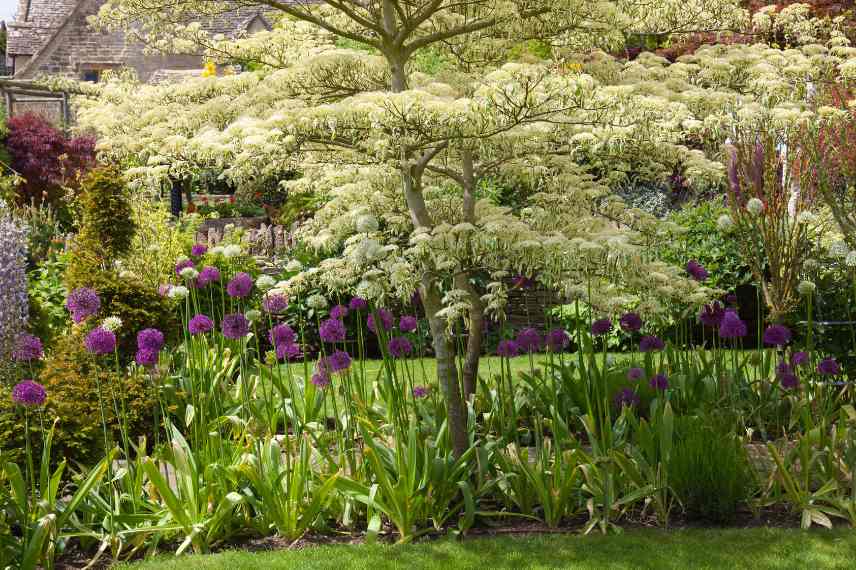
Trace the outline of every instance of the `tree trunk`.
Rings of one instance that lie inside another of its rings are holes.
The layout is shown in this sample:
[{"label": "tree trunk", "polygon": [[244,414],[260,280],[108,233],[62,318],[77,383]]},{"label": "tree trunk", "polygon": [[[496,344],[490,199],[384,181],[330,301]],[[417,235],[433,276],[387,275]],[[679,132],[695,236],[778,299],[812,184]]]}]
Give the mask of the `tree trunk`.
[{"label": "tree trunk", "polygon": [[454,343],[447,333],[445,319],[435,316],[443,308],[439,292],[435,286],[434,279],[427,275],[423,278],[422,299],[431,330],[436,362],[438,382],[444,395],[449,431],[455,457],[459,457],[469,448],[468,425],[468,414],[462,398],[457,368],[456,364]]},{"label": "tree trunk", "polygon": [[468,400],[476,396],[479,368],[479,363],[482,353],[484,309],[483,304],[478,294],[470,284],[471,307],[469,313],[469,327],[466,354],[463,369],[463,376],[464,398]]},{"label": "tree trunk", "polygon": [[[478,292],[470,281],[470,275],[468,271],[457,277],[457,288],[467,291],[470,299],[469,322],[469,330],[466,353],[463,369],[463,380],[464,398],[468,400],[475,397],[477,387],[479,366],[482,350],[483,337],[484,305]],[[472,151],[462,151],[462,176],[464,221],[475,224],[475,195],[476,179]]]},{"label": "tree trunk", "polygon": [[[421,296],[431,332],[437,367],[437,380],[445,398],[449,433],[455,457],[460,457],[469,447],[467,410],[462,398],[458,373],[455,360],[456,356],[454,344],[447,333],[446,319],[436,316],[442,308],[440,280],[427,272],[422,278]],[[400,150],[399,163],[404,195],[414,227],[432,228],[434,224],[425,204],[421,182],[425,167],[434,154],[425,154],[418,163],[403,145]],[[386,45],[384,53],[389,66],[392,92],[401,92],[407,89],[408,84],[406,71],[407,57],[400,46]],[[389,38],[395,37],[397,19],[391,1],[387,0],[383,2],[384,27]]]}]

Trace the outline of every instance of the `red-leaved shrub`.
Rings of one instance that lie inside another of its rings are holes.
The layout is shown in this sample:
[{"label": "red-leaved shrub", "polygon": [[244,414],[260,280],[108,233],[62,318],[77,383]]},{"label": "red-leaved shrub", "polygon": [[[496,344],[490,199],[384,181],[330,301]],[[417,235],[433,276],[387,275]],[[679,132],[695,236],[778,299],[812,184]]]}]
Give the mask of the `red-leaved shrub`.
[{"label": "red-leaved shrub", "polygon": [[95,165],[95,138],[90,136],[68,137],[44,118],[35,114],[25,114],[7,119],[8,134],[4,143],[12,159],[11,167],[27,180],[19,190],[21,202],[27,202],[34,198],[38,201],[52,201],[56,199],[62,186],[72,183],[80,173],[84,172]]}]

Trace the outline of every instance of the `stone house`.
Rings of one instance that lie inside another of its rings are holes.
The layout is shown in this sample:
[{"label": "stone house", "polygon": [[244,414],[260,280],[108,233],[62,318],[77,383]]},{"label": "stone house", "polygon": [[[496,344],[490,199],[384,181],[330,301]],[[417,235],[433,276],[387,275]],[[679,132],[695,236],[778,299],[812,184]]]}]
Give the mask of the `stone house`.
[{"label": "stone house", "polygon": [[[109,69],[132,68],[142,81],[156,81],[184,71],[201,70],[203,66],[202,56],[188,55],[158,55],[145,53],[142,45],[129,38],[122,32],[106,33],[95,30],[88,24],[87,18],[96,13],[105,0],[19,0],[16,17],[8,26],[6,65],[15,79],[31,79],[43,75],[56,75],[97,82],[102,72]],[[260,8],[243,6],[201,22],[210,33],[234,37],[270,28],[269,20]]]}]

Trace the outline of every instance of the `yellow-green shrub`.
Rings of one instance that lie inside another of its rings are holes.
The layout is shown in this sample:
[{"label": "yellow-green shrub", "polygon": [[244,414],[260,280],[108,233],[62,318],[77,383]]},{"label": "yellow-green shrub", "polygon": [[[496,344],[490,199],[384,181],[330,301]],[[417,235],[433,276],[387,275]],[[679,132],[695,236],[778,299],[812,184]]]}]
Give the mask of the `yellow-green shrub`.
[{"label": "yellow-green shrub", "polygon": [[[99,360],[87,353],[83,345],[84,330],[76,329],[58,340],[46,359],[38,380],[44,385],[47,392],[47,402],[39,417],[38,413],[33,416],[31,427],[35,449],[40,449],[41,425],[48,430],[55,418],[59,419],[54,437],[53,456],[58,459],[64,457],[88,466],[103,457],[104,445],[98,390],[99,381],[102,388],[105,416],[114,441],[120,441],[119,422],[113,400],[115,395],[118,409],[122,409],[122,398],[127,415],[129,431],[133,436],[151,434],[155,401],[154,388],[141,377],[134,377],[118,379],[112,367],[112,359]],[[0,448],[6,461],[19,459],[24,450],[24,432],[22,414],[11,403],[8,387],[0,387]]]}]

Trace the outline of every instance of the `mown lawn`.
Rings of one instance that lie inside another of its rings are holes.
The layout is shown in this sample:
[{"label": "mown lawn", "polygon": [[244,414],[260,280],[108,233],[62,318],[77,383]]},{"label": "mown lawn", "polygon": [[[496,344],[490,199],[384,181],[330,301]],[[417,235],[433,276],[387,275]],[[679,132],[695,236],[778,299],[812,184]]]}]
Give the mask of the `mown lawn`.
[{"label": "mown lawn", "polygon": [[[432,356],[422,358],[414,358],[406,360],[414,377],[414,383],[436,384],[436,361]],[[549,362],[550,356],[544,353],[540,353],[531,355],[531,361],[528,355],[514,357],[510,359],[510,367],[513,375],[516,379],[520,373],[529,373],[534,368],[543,368],[545,364]],[[503,359],[497,356],[483,356],[480,360],[479,374],[486,379],[500,374]],[[376,359],[367,359],[363,361],[368,378],[372,378],[378,375],[384,365],[382,360]],[[618,362],[632,358],[630,354],[622,353],[615,353],[610,356]],[[302,375],[302,363],[291,364],[292,373],[298,376]],[[576,362],[577,356],[575,352],[561,356],[567,362]],[[309,371],[310,375],[314,369],[314,363],[310,363]],[[553,356],[554,362],[558,362],[559,356]],[[355,358],[354,365],[355,368],[358,364]],[[404,361],[400,361],[398,366],[402,366]],[[600,363],[600,354],[597,361]]]},{"label": "mown lawn", "polygon": [[356,569],[431,569],[558,568],[581,569],[752,569],[856,569],[856,530],[821,531],[761,528],[756,529],[715,529],[670,531],[652,530],[630,530],[621,535],[601,536],[582,536],[574,534],[540,535],[522,537],[476,538],[463,541],[440,540],[405,546],[366,545],[347,545],[312,547],[299,550],[251,553],[239,551],[188,557],[161,557],[141,564],[124,566],[128,570],[162,570],[327,569],[345,570]]}]

